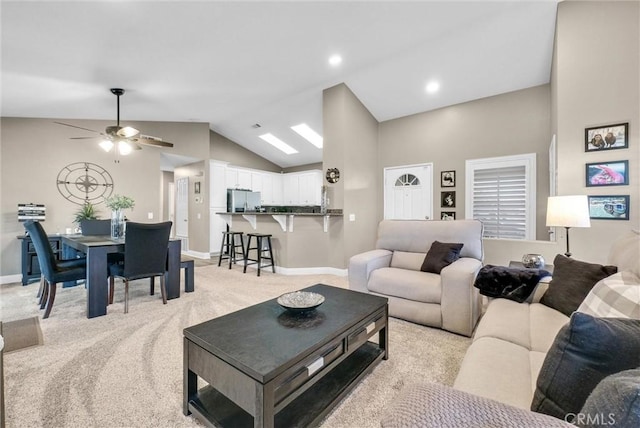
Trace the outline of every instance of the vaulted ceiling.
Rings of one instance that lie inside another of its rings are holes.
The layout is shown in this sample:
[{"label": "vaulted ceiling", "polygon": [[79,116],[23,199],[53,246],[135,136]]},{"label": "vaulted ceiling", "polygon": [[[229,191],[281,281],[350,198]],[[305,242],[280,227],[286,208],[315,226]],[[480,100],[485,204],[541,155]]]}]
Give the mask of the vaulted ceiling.
[{"label": "vaulted ceiling", "polygon": [[[110,87],[123,87],[127,92],[121,101],[121,120],[209,122],[210,128],[284,168],[322,161],[322,150],[311,145],[289,128],[303,122],[322,134],[322,90],[344,81],[379,122],[454,104],[549,83],[557,1],[421,1],[214,2],[198,1],[20,2],[1,1],[2,85],[1,116],[70,119],[115,119],[115,106]],[[272,133],[299,151],[288,156],[258,137],[266,133]],[[424,89],[431,80],[439,82],[440,91],[430,94]],[[336,67],[327,62],[332,55],[340,55],[343,61]]]}]

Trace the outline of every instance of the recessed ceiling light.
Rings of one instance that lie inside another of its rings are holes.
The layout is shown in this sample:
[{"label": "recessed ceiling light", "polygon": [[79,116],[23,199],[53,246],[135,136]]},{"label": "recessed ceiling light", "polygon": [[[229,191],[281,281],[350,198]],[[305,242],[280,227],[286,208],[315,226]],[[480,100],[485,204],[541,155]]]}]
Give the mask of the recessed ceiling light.
[{"label": "recessed ceiling light", "polygon": [[323,138],[316,132],[304,123],[298,125],[290,127],[292,129],[312,144],[318,148],[323,148]]},{"label": "recessed ceiling light", "polygon": [[342,61],[342,57],[339,55],[334,55],[329,58],[329,64],[334,67],[339,65]]},{"label": "recessed ceiling light", "polygon": [[431,81],[426,85],[425,89],[427,93],[434,93],[438,91],[440,87],[440,85],[439,83],[435,81]]},{"label": "recessed ceiling light", "polygon": [[281,140],[270,133],[260,135],[260,138],[287,154],[292,154],[299,152]]}]

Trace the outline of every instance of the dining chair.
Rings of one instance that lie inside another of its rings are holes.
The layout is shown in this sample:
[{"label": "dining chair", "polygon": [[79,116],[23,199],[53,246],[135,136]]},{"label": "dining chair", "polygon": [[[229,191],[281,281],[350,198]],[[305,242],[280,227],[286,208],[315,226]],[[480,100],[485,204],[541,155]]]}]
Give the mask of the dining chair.
[{"label": "dining chair", "polygon": [[42,275],[41,280],[40,301],[40,309],[45,309],[43,320],[49,317],[55,299],[57,283],[62,282],[83,280],[86,279],[86,259],[84,258],[65,260],[56,260],[56,257],[50,245],[47,235],[40,223],[31,220],[24,223],[25,230],[27,230],[35,248]]},{"label": "dining chair", "polygon": [[169,239],[172,221],[158,223],[142,223],[128,222],[125,238],[124,259],[124,264],[109,264],[109,304],[113,303],[114,293],[114,283],[116,277],[123,279],[125,286],[125,313],[128,313],[129,281],[160,276],[160,281],[163,304],[167,304],[165,277]]},{"label": "dining chair", "polygon": [[80,221],[80,226],[81,232],[83,236],[89,236],[110,235],[111,231],[111,220],[109,219],[104,220],[94,219],[84,219]]},{"label": "dining chair", "polygon": [[[102,220],[98,219],[83,219],[80,223],[81,232],[83,236],[110,236],[111,232],[111,220],[109,219]],[[107,256],[109,264],[119,263],[123,263],[124,259],[124,253],[120,252],[110,253]]]}]

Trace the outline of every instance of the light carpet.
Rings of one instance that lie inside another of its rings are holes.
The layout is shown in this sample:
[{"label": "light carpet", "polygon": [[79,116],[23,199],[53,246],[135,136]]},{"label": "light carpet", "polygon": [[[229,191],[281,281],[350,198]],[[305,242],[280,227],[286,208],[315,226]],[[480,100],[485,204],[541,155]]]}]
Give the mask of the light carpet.
[{"label": "light carpet", "polygon": [[[50,318],[40,321],[45,344],[5,355],[5,387],[7,427],[183,427],[202,426],[196,419],[182,415],[183,369],[183,329],[187,327],[278,296],[283,293],[319,283],[347,288],[347,278],[329,275],[285,276],[265,272],[258,278],[254,272],[245,274],[237,267],[231,270],[211,266],[195,267],[195,292],[186,294],[163,305],[158,291],[154,297],[149,295],[148,281],[137,281],[130,286],[129,314],[123,314],[123,284],[117,281],[115,303],[109,307],[107,316],[86,319],[86,290],[81,286],[59,290]],[[390,318],[389,333],[389,359],[381,363],[322,423],[322,427],[379,427],[382,414],[405,384],[424,381],[452,384],[470,340],[450,333]],[[24,287],[19,284],[1,285],[0,319],[8,321],[42,315],[36,304],[37,283]]]}]

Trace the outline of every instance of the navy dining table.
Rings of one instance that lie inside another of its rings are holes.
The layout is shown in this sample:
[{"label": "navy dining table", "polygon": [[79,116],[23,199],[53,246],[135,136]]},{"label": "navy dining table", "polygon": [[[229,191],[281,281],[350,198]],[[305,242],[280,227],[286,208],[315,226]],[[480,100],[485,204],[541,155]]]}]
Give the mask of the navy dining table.
[{"label": "navy dining table", "polygon": [[[61,235],[63,251],[68,253],[69,248],[84,253],[87,258],[87,275],[86,279],[87,297],[87,318],[91,318],[106,315],[108,300],[108,271],[107,254],[124,251],[125,243],[124,239],[114,239],[108,236]],[[177,239],[171,239],[168,246],[167,267],[165,278],[168,299],[180,298],[180,275],[181,241]]]}]

